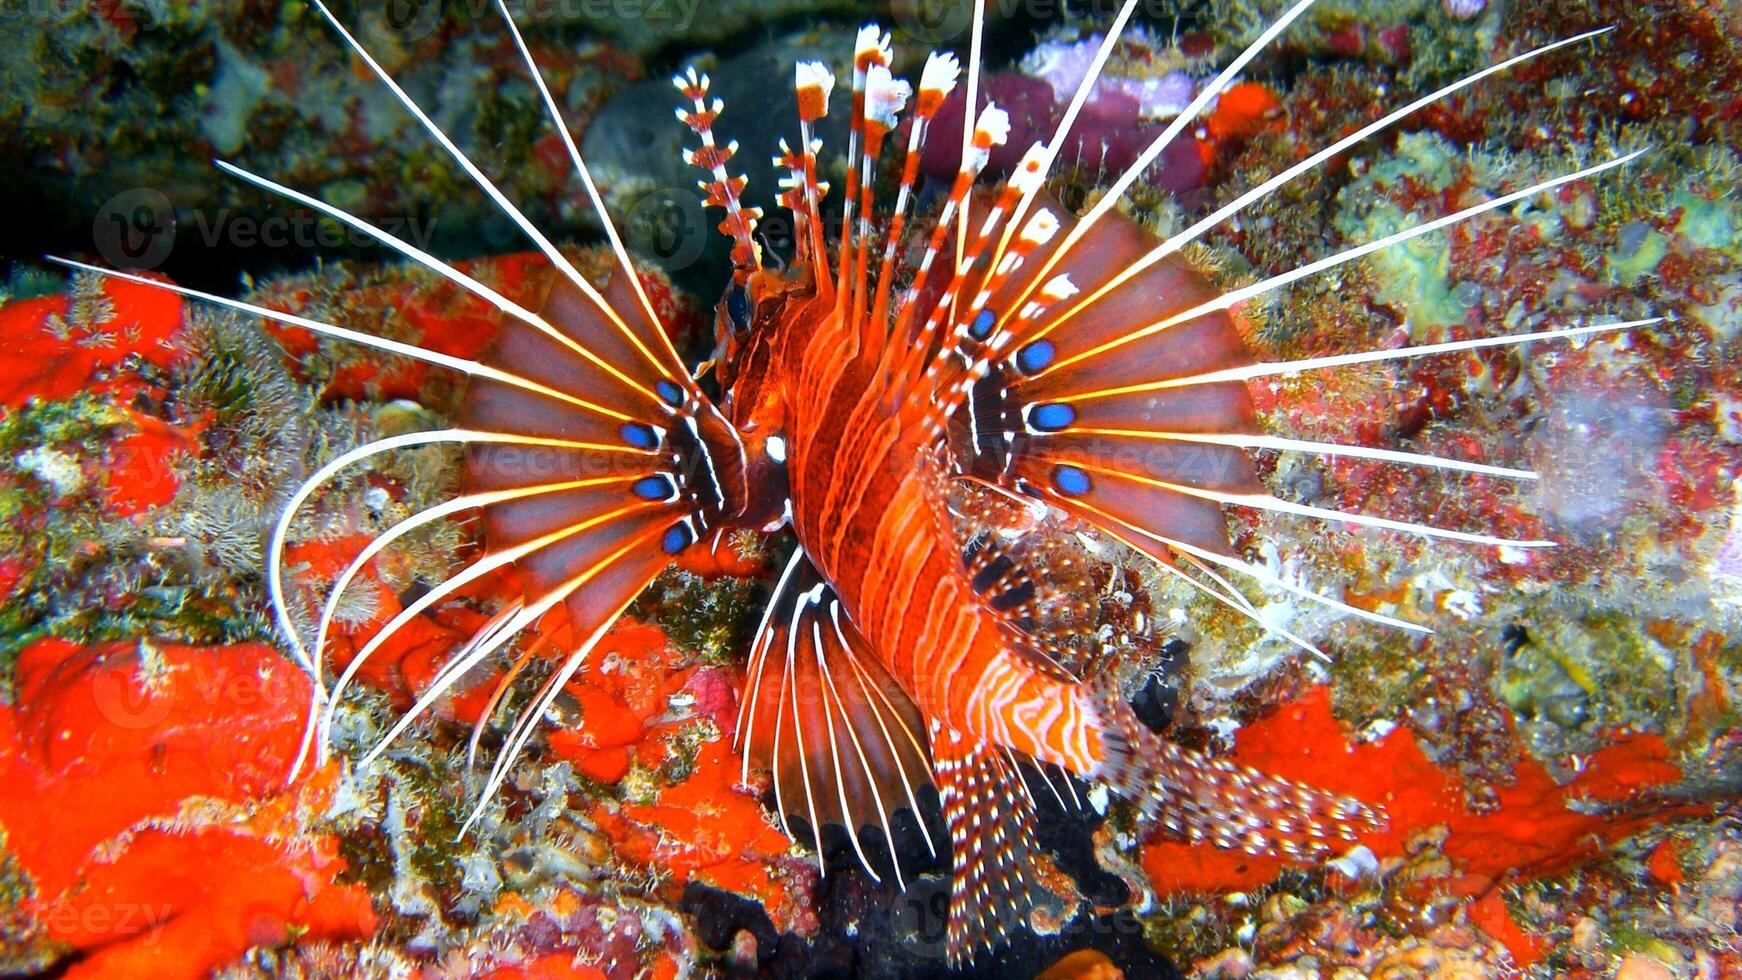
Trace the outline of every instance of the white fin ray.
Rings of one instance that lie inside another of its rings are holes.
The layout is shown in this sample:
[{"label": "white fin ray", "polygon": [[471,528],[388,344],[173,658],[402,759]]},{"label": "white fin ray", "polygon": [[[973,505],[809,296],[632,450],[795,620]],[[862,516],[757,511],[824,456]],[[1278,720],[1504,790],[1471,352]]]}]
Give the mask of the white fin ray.
[{"label": "white fin ray", "polygon": [[564,121],[560,108],[548,86],[504,0],[497,0],[497,6],[539,91],[553,126],[561,138],[619,264],[622,274],[626,275],[648,319],[665,348],[665,353],[675,363],[682,364],[682,360],[663,325],[637,273],[592,176],[580,153],[571,131]]},{"label": "white fin ray", "polygon": [[1539,479],[1533,471],[1465,461],[1453,458],[1364,446],[1304,440],[1273,436],[1206,432],[1200,433],[1071,426],[1072,433],[1128,438],[1192,443],[1364,459],[1528,481]]},{"label": "white fin ray", "polygon": [[345,469],[370,458],[399,449],[450,443],[496,443],[621,451],[621,447],[607,447],[584,443],[454,428],[404,434],[373,441],[340,454],[299,484],[282,508],[269,539],[266,567],[268,592],[280,632],[290,647],[292,658],[312,677],[311,706],[302,744],[289,777],[294,781],[315,741],[316,727],[328,697],[320,664],[306,645],[289,613],[290,607],[284,581],[284,563],[290,527],[302,506],[316,491]]},{"label": "white fin ray", "polygon": [[1286,581],[1253,564],[1172,538],[1132,524],[1080,500],[1071,500],[1071,507],[1094,515],[1094,520],[1108,533],[1135,550],[1149,554],[1142,546],[1137,544],[1119,528],[1162,545],[1177,553],[1192,555],[1209,563],[1241,573],[1267,586],[1285,591],[1339,612],[1383,625],[1418,633],[1431,634],[1435,631],[1424,625],[1359,608]]},{"label": "white fin ray", "polygon": [[[802,548],[795,549],[770,592],[762,617],[753,635],[755,639],[746,673],[749,678],[759,677],[773,634],[769,629],[776,606],[798,571],[808,560]],[[741,700],[734,735],[734,749],[741,754],[740,784],[750,784],[750,758],[747,750],[755,723],[755,707],[760,695],[760,685],[750,684],[749,694]]]},{"label": "white fin ray", "polygon": [[[405,240],[342,209],[221,160],[213,163],[222,170],[246,182],[325,214],[362,232],[460,287],[499,310],[529,325],[628,387],[642,394],[663,414],[673,414],[673,409],[651,391],[626,375],[620,369],[558,329],[544,318],[469,275]],[[639,282],[631,269],[628,273],[639,291]]]},{"label": "white fin ray", "polygon": [[[1639,149],[1480,203],[1314,261],[1241,288],[1230,290],[1213,299],[1113,338],[1089,350],[1077,353],[1054,362],[1035,377],[1042,377],[1089,358],[1103,354],[1149,335],[1209,313],[1227,310],[1237,304],[1301,279],[1339,266],[1364,256],[1461,222],[1476,216],[1543,193],[1565,184],[1596,175],[1626,164],[1647,151]],[[1035,333],[1036,338],[1043,337],[1069,321],[1068,317],[1053,322],[1046,328]]]},{"label": "white fin ray", "polygon": [[[825,691],[823,702],[825,723],[827,727],[831,766],[839,802],[848,822],[844,829],[854,851],[869,877],[875,882],[882,884],[882,878],[875,871],[859,840],[859,831],[846,790],[840,748],[836,736],[835,713],[838,707],[844,716],[845,709],[828,670],[824,653],[821,623],[814,616],[811,621],[811,651]],[[870,768],[856,735],[849,726],[844,726],[852,740],[862,766],[868,773]],[[872,782],[871,787],[879,814],[884,813],[881,796]],[[821,827],[816,829],[819,858],[822,844]]]},{"label": "white fin ray", "polygon": [[1402,348],[1372,350],[1280,362],[1262,363],[1160,381],[1072,394],[1054,400],[1061,402],[1076,402],[1131,393],[1302,373],[1308,371],[1523,344],[1538,341],[1576,338],[1617,332],[1663,322],[1661,316],[1579,327],[1561,328],[1520,334],[1446,342]]},{"label": "white fin ray", "polygon": [[[633,599],[622,604],[601,622],[579,647],[574,650],[546,683],[532,702],[520,715],[485,782],[477,804],[463,823],[455,839],[461,839],[483,815],[506,779],[513,762],[524,748],[540,720],[549,709],[566,684],[578,671],[596,645],[617,621]],[[605,567],[654,537],[650,535],[632,541],[621,550],[599,563],[598,567]]]},{"label": "white fin ray", "polygon": [[592,413],[623,422],[637,421],[630,416],[483,363],[368,334],[301,316],[131,273],[109,269],[69,259],[48,256],[46,260],[69,267],[153,287],[306,330],[310,332],[432,364],[468,375],[496,381],[532,392]]},{"label": "white fin ray", "polygon": [[1343,522],[1430,538],[1438,538],[1476,545],[1535,549],[1555,547],[1556,543],[1548,540],[1513,539],[1367,515],[1299,504],[1267,494],[1230,493],[1145,477],[1114,468],[1099,466],[1078,460],[1073,464],[1084,470],[1182,495],[1224,504],[1311,518],[1331,523]]},{"label": "white fin ray", "polygon": [[[638,477],[632,475],[569,481],[465,495],[419,511],[398,522],[375,537],[356,555],[329,587],[328,596],[321,610],[312,648],[312,656],[317,664],[324,664],[325,645],[341,596],[367,564],[396,540],[420,527],[441,519],[494,504],[539,495],[635,481]],[[322,759],[326,758],[322,745]]]},{"label": "white fin ray", "polygon": [[[1039,276],[1044,277],[1098,221],[1112,211],[1130,188],[1199,114],[1227,88],[1240,71],[1311,6],[1314,0],[1297,0],[1256,39],[1216,75],[1138,156],[1103,194],[1098,202],[1076,225],[1050,257]],[[1000,320],[1009,314],[1005,311]]]},{"label": "white fin ray", "polygon": [[[547,637],[541,636],[522,650],[500,679],[474,724],[467,743],[466,764],[468,771],[475,769],[478,752],[484,733],[510,692],[513,685]],[[514,615],[522,603],[518,601],[514,605],[504,608],[498,615]]]},{"label": "white fin ray", "polygon": [[[771,770],[777,823],[788,837],[798,841],[789,816],[807,818],[818,845],[819,873],[826,873],[820,854],[824,826],[836,823],[846,831],[859,862],[874,880],[884,880],[858,836],[866,824],[887,843],[897,882],[905,883],[891,819],[903,807],[922,813],[914,785],[930,778],[926,746],[905,718],[913,706],[897,707],[887,675],[869,670],[854,648],[864,642],[847,620],[838,599],[801,549],[792,554],[767,602],[753,640],[734,744],[742,757],[741,782],[749,784],[752,765]],[[886,757],[887,768],[873,769],[875,747]],[[936,847],[922,821],[918,821],[928,849],[935,855]]]},{"label": "white fin ray", "polygon": [[[863,686],[872,691],[883,705],[883,710],[879,710],[875,702],[870,705],[885,741],[892,745],[896,742],[885,719],[886,710],[920,758],[925,757],[925,746],[917,733],[913,732],[888,700],[885,692],[871,678],[846,640],[840,620],[840,609],[838,601],[831,609],[834,628],[840,637],[850,665]],[[922,811],[912,788],[917,779],[908,773],[899,753],[892,753],[906,793],[909,808],[912,812],[930,854],[936,856],[936,847],[921,815]],[[891,836],[890,841],[891,855],[899,873],[899,863]]]},{"label": "white fin ray", "polygon": [[[1284,169],[1188,227],[1165,240],[1079,302],[1073,309],[1086,308],[1166,257],[1195,241],[1208,231],[1311,170],[1413,114],[1481,80],[1557,49],[1605,34],[1614,28],[1600,28],[1547,44],[1479,70],[1399,108]],[[1117,203],[1119,196],[1109,191],[1071,231],[1055,253],[1053,261],[1061,260],[1101,217]]]},{"label": "white fin ray", "polygon": [[1489,76],[1503,72],[1546,53],[1605,34],[1614,28],[1604,27],[1543,45],[1470,74],[1395,110],[1292,165],[1166,240],[1158,249],[1163,255],[1170,254],[1200,237],[1205,231],[1219,224],[1303,174],[1402,120]]},{"label": "white fin ray", "polygon": [[[823,823],[818,819],[815,799],[811,787],[808,753],[805,749],[806,741],[802,734],[802,719],[798,697],[798,685],[793,679],[797,664],[796,646],[800,631],[800,617],[806,606],[814,603],[823,586],[819,585],[798,598],[788,624],[785,675],[788,682],[782,685],[789,697],[788,705],[792,712],[793,726],[801,775],[800,779],[815,841],[814,854],[820,878],[827,876],[822,851]],[[778,784],[779,775],[776,769],[776,779]]]},{"label": "white fin ray", "polygon": [[1003,750],[1008,765],[1017,778],[1017,783],[1021,788],[1023,796],[1031,807],[1038,808],[1038,797],[1033,791],[1026,776],[1023,772],[1015,751],[1006,746],[997,746]]},{"label": "white fin ray", "polygon": [[[655,370],[668,380],[689,388],[694,387],[681,360],[667,362],[658,357],[574,265],[506,196],[495,183],[476,166],[392,77],[331,11],[323,0],[310,0],[349,46],[406,109],[508,218],[518,226],[539,249],[637,350]],[[664,333],[663,325],[656,318],[652,325],[655,332]]]},{"label": "white fin ray", "polygon": [[[1072,787],[1072,803],[1067,804],[1064,797],[1060,792],[1049,769],[1051,768],[1050,764],[1044,763],[1035,763],[1033,767],[1039,774],[1042,782],[1046,786],[1061,810],[1069,812],[1074,806],[1080,806],[1075,797],[1074,787]],[[1065,776],[1067,787],[1070,787],[1069,777]]]},{"label": "white fin ray", "polygon": [[[417,616],[476,580],[551,545],[574,538],[590,529],[631,514],[650,512],[663,506],[663,502],[643,502],[629,505],[564,526],[510,548],[486,555],[468,565],[408,604],[365,643],[353,656],[334,684],[321,726],[322,744],[328,740],[337,706],[343,692],[372,655]],[[579,583],[550,598],[557,590],[547,594],[537,615],[542,614],[578,587]],[[596,570],[608,563],[602,562],[591,567]]]},{"label": "white fin ray", "polygon": [[[488,621],[482,629],[451,655],[434,676],[411,708],[399,714],[392,726],[357,763],[359,768],[371,768],[419,717],[467,674],[526,628],[533,621],[524,616],[527,607],[518,601],[506,607]],[[468,764],[472,756],[468,749]]]},{"label": "white fin ray", "polygon": [[[986,0],[974,0],[970,29],[969,56],[966,67],[965,97],[961,143],[961,159],[964,165],[970,160],[980,111],[977,104],[982,70]],[[967,247],[970,201],[965,196],[960,205],[960,220],[956,227],[953,269],[961,268]]]},{"label": "white fin ray", "polygon": [[993,254],[992,268],[996,268],[1008,248],[1012,236],[1026,215],[1061,152],[1072,127],[1092,93],[1113,50],[1117,46],[1139,0],[1126,0],[1105,34],[1090,64],[1054,130],[1053,136],[1044,146],[1039,167],[1031,184],[1023,188],[1022,196],[1013,210],[1002,237]]},{"label": "white fin ray", "polygon": [[1178,578],[1194,589],[1221,603],[1267,632],[1282,638],[1328,664],[1332,659],[1317,646],[1285,628],[1265,621],[1247,598],[1223,578],[1215,573],[1192,555],[1182,552],[1180,556],[1212,580],[1215,584],[1207,584],[1188,574],[1183,570],[1133,545],[1133,550],[1142,555],[1163,571]]}]

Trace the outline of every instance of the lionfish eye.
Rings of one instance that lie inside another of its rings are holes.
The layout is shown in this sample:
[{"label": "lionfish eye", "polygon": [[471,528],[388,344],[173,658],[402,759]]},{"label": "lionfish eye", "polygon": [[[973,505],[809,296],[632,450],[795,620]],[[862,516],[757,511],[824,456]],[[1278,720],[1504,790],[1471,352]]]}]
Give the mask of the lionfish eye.
[{"label": "lionfish eye", "polygon": [[729,289],[726,296],[726,311],[734,334],[741,334],[749,330],[750,325],[749,302],[747,291],[744,286],[734,283]]}]

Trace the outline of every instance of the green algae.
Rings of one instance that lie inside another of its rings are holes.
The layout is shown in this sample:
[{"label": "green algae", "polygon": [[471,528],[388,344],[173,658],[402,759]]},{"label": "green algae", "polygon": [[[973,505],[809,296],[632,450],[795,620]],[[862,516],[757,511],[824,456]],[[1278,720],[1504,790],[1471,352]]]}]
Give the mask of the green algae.
[{"label": "green algae", "polygon": [[[1465,161],[1444,138],[1430,133],[1411,133],[1400,137],[1395,151],[1371,164],[1360,178],[1339,192],[1335,226],[1352,244],[1373,241],[1422,223],[1432,217],[1405,211],[1389,198],[1400,190],[1425,191],[1437,198],[1461,178]],[[1450,243],[1444,232],[1432,232],[1369,255],[1364,260],[1373,274],[1373,302],[1406,312],[1416,332],[1463,323],[1468,307],[1456,297],[1456,285],[1450,279],[1451,257]]]},{"label": "green algae", "polygon": [[1388,188],[1407,179],[1436,193],[1443,192],[1454,184],[1463,172],[1465,158],[1444,138],[1435,133],[1423,131],[1403,134],[1398,138],[1396,147],[1390,156],[1372,165],[1365,178],[1380,188]]},{"label": "green algae", "polygon": [[125,419],[123,413],[102,397],[88,393],[82,393],[65,400],[34,403],[0,418],[0,453],[11,459],[31,449],[101,439]]},{"label": "green algae", "polygon": [[[1627,228],[1623,228],[1623,238],[1606,258],[1606,270],[1611,281],[1624,286],[1631,286],[1655,270],[1670,251],[1670,239],[1657,229],[1647,230],[1637,236],[1637,241],[1628,242]],[[1643,226],[1628,226],[1636,229]]]},{"label": "green algae", "polygon": [[[1450,248],[1444,234],[1436,232],[1415,238],[1369,257],[1379,287],[1373,294],[1373,302],[1403,310],[1417,329],[1447,327],[1464,321],[1466,307],[1456,299],[1450,278]],[[1360,240],[1376,239],[1420,223],[1423,219],[1418,215],[1406,214],[1391,204],[1380,204],[1370,212],[1360,230]]]},{"label": "green algae", "polygon": [[1742,203],[1726,199],[1711,199],[1684,190],[1674,192],[1670,197],[1670,206],[1681,214],[1674,231],[1698,247],[1723,251],[1735,249],[1742,240]]},{"label": "green algae", "polygon": [[710,581],[699,575],[672,566],[656,580],[631,604],[629,616],[660,626],[675,647],[698,656],[706,664],[727,664],[739,662],[749,642],[759,608],[757,601],[763,588],[757,581],[732,577]]}]

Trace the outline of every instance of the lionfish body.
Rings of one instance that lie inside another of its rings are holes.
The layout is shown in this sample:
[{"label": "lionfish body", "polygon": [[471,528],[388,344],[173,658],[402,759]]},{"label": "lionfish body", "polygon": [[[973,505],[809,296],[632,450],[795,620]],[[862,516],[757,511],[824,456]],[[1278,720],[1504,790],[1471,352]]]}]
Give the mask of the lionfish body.
[{"label": "lionfish body", "polygon": [[[1533,50],[1403,107],[1285,171],[1165,242],[1114,210],[1114,202],[1233,76],[1312,2],[1300,0],[1222,74],[1086,215],[1063,210],[1042,188],[1068,129],[1133,9],[1126,4],[1051,142],[1034,145],[1008,180],[984,188],[979,173],[1009,127],[994,105],[954,133],[929,125],[963,70],[949,54],[932,54],[916,88],[891,75],[889,38],[873,27],[860,32],[853,69],[849,145],[837,236],[825,235],[831,188],[820,181],[814,123],[828,111],[835,79],[819,62],[797,66],[798,145],[775,160],[795,223],[795,256],[778,270],[764,268],[742,177],[727,172],[734,148],[713,135],[723,107],[694,71],[677,79],[680,118],[701,141],[688,154],[733,246],[734,276],[716,310],[718,404],[705,394],[663,330],[542,78],[532,72],[620,262],[608,282],[591,283],[464,156],[323,6],[321,10],[398,98],[552,261],[551,287],[535,311],[347,212],[232,167],[224,169],[363,230],[496,306],[505,316],[500,343],[479,361],[464,360],[213,295],[165,287],[307,329],[453,368],[471,376],[462,426],[383,439],[340,455],[297,489],[274,536],[270,583],[291,650],[317,680],[309,742],[324,754],[335,703],[367,658],[404,624],[483,575],[513,564],[527,592],[460,650],[366,760],[370,762],[453,684],[559,605],[568,610],[575,643],[514,722],[483,789],[486,806],[549,707],[627,606],[675,556],[737,528],[790,529],[799,544],[780,576],[752,644],[738,730],[746,771],[767,770],[782,827],[841,825],[874,878],[859,832],[881,833],[902,880],[890,821],[901,808],[919,812],[927,783],[939,791],[953,861],[949,952],[957,962],[1000,941],[1029,908],[1035,807],[1019,767],[1030,764],[1107,784],[1171,831],[1224,846],[1311,860],[1380,818],[1364,805],[1208,759],[1160,739],[1137,721],[1104,670],[1074,674],[1045,626],[1047,604],[1074,599],[1047,587],[1018,527],[964,535],[951,503],[963,489],[1062,513],[1155,560],[1160,569],[1256,621],[1257,610],[1229,580],[1234,575],[1391,626],[1421,629],[1281,581],[1240,558],[1227,538],[1223,507],[1253,507],[1482,544],[1541,545],[1288,503],[1266,494],[1246,453],[1251,448],[1347,455],[1515,478],[1523,471],[1385,450],[1283,439],[1259,433],[1245,382],[1255,377],[1631,327],[1609,324],[1279,364],[1254,363],[1226,312],[1237,303],[1301,277],[1626,161],[1626,156],[1472,207],[1230,293],[1217,290],[1181,261],[1180,248],[1295,176],[1473,80],[1582,37]],[[282,555],[293,513],[337,472],[382,452],[452,442],[466,447],[466,493],[383,532],[334,581],[311,636],[285,594]],[[381,549],[424,522],[482,512],[487,553],[409,604],[326,686],[321,653],[339,595]],[[934,214],[914,208],[919,155],[928,140],[961,141],[962,166]],[[872,193],[884,158],[893,156],[899,182],[893,205]],[[904,110],[911,116],[904,146],[884,151]],[[971,106],[978,73],[978,16],[967,78]],[[496,701],[533,653],[525,650]]]}]

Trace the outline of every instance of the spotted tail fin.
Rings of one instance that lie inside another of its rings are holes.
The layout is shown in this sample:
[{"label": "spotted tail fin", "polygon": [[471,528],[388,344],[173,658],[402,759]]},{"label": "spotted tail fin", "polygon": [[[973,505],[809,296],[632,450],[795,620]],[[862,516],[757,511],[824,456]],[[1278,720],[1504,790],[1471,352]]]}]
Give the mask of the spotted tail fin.
[{"label": "spotted tail fin", "polygon": [[1255,855],[1282,857],[1293,861],[1314,862],[1327,858],[1339,841],[1352,844],[1362,832],[1384,829],[1384,813],[1365,803],[1272,776],[1223,760],[1213,759],[1162,738],[1141,723],[1108,677],[1098,680],[1103,720],[1103,735],[1108,755],[1098,776],[1119,794],[1139,803],[1143,813],[1176,835]]}]

